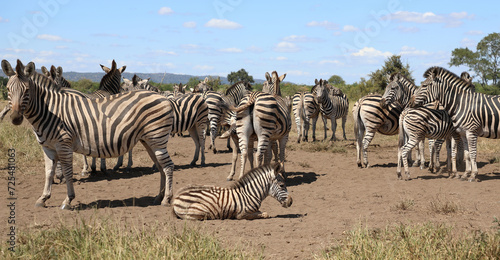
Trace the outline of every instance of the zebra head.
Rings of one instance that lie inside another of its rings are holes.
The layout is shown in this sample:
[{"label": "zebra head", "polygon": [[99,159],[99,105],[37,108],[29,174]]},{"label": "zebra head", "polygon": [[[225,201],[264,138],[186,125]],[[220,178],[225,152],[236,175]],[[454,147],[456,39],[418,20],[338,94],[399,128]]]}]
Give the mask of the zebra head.
[{"label": "zebra head", "polygon": [[283,163],[275,163],[272,167],[273,174],[271,174],[271,179],[269,195],[274,198],[279,202],[280,202],[282,206],[286,208],[291,206],[293,201],[287,190],[285,183],[285,179],[282,173],[283,171]]},{"label": "zebra head", "polygon": [[438,96],[436,90],[436,85],[441,81],[438,75],[439,71],[438,67],[430,67],[424,74],[425,80],[421,83],[421,87],[415,92],[412,98],[411,107],[419,107],[432,102],[438,100]]},{"label": "zebra head", "polygon": [[328,97],[329,90],[327,84],[328,84],[326,80],[320,79],[319,82],[316,78],[315,83],[316,85],[313,87],[311,91],[317,104],[322,104],[324,100],[326,100]]},{"label": "zebra head", "polygon": [[198,91],[202,93],[206,92],[207,91],[211,91],[213,90],[212,86],[209,85],[209,80],[207,76],[204,80],[199,82],[197,86]]},{"label": "zebra head", "polygon": [[286,77],[286,73],[280,76],[277,75],[279,74],[275,71],[274,70],[271,74],[271,76],[267,71],[265,75],[266,79],[267,80],[263,83],[263,87],[262,92],[268,93],[272,95],[279,96],[281,96],[280,84],[284,79]]},{"label": "zebra head", "polygon": [[385,108],[390,104],[398,100],[403,96],[402,92],[404,91],[403,86],[399,80],[400,80],[401,75],[398,73],[393,73],[392,75],[388,76],[388,80],[389,82],[386,87],[385,90],[384,95],[383,93],[382,98],[380,101],[381,107]]},{"label": "zebra head", "polygon": [[126,67],[127,66],[123,66],[119,68],[118,69],[115,60],[113,60],[112,62],[112,66],[113,67],[109,68],[101,64],[100,67],[101,65],[102,70],[106,73],[101,80],[100,84],[99,89],[103,89],[111,94],[116,94],[120,92],[121,92],[121,88],[120,84],[121,80],[121,74],[125,71]]},{"label": "zebra head", "polygon": [[30,87],[33,84],[30,78],[35,72],[35,64],[32,62],[28,63],[25,67],[20,60],[17,60],[16,71],[13,70],[10,64],[7,60],[3,60],[1,64],[3,72],[8,76],[9,80],[7,84],[9,104],[12,110],[11,118],[13,125],[20,125],[22,122],[24,117],[23,116],[29,100],[29,93]]}]

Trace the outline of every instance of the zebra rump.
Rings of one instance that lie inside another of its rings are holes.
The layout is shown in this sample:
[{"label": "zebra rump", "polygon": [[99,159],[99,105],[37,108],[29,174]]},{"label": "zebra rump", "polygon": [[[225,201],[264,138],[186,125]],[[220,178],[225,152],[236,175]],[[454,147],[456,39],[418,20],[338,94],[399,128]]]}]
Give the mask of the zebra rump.
[{"label": "zebra rump", "polygon": [[280,172],[283,164],[275,164],[261,166],[250,171],[228,188],[204,185],[193,185],[180,189],[174,197],[172,210],[175,216],[182,219],[196,220],[219,219],[249,219],[266,218],[271,217],[265,212],[258,211],[262,202],[266,197],[270,195],[276,199],[285,208],[290,207],[292,203],[292,198],[288,193],[286,188],[284,179]]}]

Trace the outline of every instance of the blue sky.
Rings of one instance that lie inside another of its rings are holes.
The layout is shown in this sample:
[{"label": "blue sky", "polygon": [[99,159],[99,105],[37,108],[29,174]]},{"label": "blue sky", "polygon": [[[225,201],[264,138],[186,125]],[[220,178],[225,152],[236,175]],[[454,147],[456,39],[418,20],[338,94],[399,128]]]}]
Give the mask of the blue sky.
[{"label": "blue sky", "polygon": [[[179,74],[202,75],[207,74],[225,76],[229,73],[243,68],[255,78],[263,79],[265,72],[275,70],[280,74],[287,73],[286,81],[302,84],[312,85],[315,78],[328,78],[332,75],[339,75],[348,83],[352,83],[381,67],[388,56],[395,54],[402,55],[402,61],[409,63],[418,84],[423,80],[422,75],[429,66],[442,66],[447,68],[452,50],[459,47],[475,48],[478,42],[489,33],[500,31],[500,21],[498,17],[499,1],[411,1],[399,0],[377,1],[260,1],[238,0],[188,1],[104,1],[40,0],[36,1],[5,1],[0,12],[0,32],[4,38],[0,43],[0,58],[9,60],[12,64],[17,58],[26,63],[33,60],[37,67],[54,65],[63,67],[64,71],[91,72],[101,71],[99,64],[109,65],[112,59],[116,60],[119,66],[127,65],[126,72],[166,72]],[[453,67],[457,74],[466,69]]]}]

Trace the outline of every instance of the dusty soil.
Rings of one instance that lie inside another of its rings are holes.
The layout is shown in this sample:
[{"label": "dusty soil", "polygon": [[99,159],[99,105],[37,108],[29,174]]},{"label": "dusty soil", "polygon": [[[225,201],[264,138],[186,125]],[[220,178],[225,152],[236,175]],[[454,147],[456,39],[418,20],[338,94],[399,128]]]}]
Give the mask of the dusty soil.
[{"label": "dusty soil", "polygon": [[[238,246],[259,252],[263,249],[265,259],[310,259],[330,245],[345,237],[346,232],[360,225],[372,228],[383,228],[391,224],[437,222],[454,226],[458,231],[492,230],[494,217],[500,217],[500,201],[498,194],[500,183],[499,163],[488,163],[492,155],[479,152],[480,182],[474,183],[447,179],[445,175],[432,174],[418,168],[411,168],[413,180],[405,182],[397,180],[395,163],[396,145],[377,144],[377,135],[369,151],[371,168],[359,169],[356,164],[353,141],[339,141],[345,147],[346,153],[308,152],[302,150],[300,145],[293,145],[294,149],[288,149],[286,167],[289,177],[287,181],[288,190],[295,200],[290,208],[283,208],[272,198],[266,199],[260,209],[271,214],[271,219],[253,220],[233,220],[196,222],[177,219],[171,214],[171,207],[155,206],[151,204],[159,189],[159,174],[149,170],[152,163],[141,144],[134,149],[134,169],[127,173],[122,170],[111,172],[109,176],[85,177],[75,176],[76,198],[72,204],[81,206],[81,210],[65,211],[58,209],[66,194],[66,185],[54,185],[52,196],[47,202],[47,208],[34,208],[35,201],[43,191],[44,165],[18,165],[16,189],[17,195],[16,219],[19,229],[38,227],[49,228],[61,222],[74,223],[77,218],[89,219],[98,216],[111,216],[123,222],[125,226],[156,222],[181,227],[187,224],[216,236],[228,247]],[[221,153],[206,152],[207,167],[189,167],[194,150],[193,143],[190,137],[174,137],[169,142],[169,151],[176,166],[174,174],[174,192],[187,184],[229,185],[226,180],[230,167],[231,153],[226,152],[225,141],[217,140],[217,145]],[[449,214],[442,214],[432,209],[431,203],[456,203],[459,211]],[[7,205],[7,181],[2,177],[2,205]],[[2,206],[0,210],[1,221],[5,224],[9,213],[8,207]],[[407,210],[400,209],[398,205],[407,200],[414,200],[414,206]],[[80,156],[75,156],[75,173],[79,173],[81,166]],[[7,234],[7,225],[1,224],[0,234]],[[40,173],[35,175],[24,174],[33,168]],[[113,162],[108,162],[108,168],[112,167]],[[293,136],[289,142],[296,142]],[[442,151],[442,161],[446,157]]]}]

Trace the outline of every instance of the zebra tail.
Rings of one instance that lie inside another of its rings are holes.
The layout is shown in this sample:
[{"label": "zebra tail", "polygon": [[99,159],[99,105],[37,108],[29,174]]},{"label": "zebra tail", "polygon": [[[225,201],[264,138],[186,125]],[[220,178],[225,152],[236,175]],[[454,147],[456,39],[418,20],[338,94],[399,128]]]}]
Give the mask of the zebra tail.
[{"label": "zebra tail", "polygon": [[305,92],[301,92],[300,97],[299,108],[299,121],[302,125],[305,124],[306,115],[304,107]]},{"label": "zebra tail", "polygon": [[238,113],[247,109],[251,106],[254,105],[256,99],[255,95],[250,95],[248,102],[240,106],[236,107],[235,107],[231,105],[229,108],[231,110],[237,113]]},{"label": "zebra tail", "polygon": [[404,145],[405,141],[404,130],[403,125],[404,117],[406,114],[406,110],[401,113],[401,114],[399,118],[399,126],[398,133],[399,131],[398,143],[398,147],[400,148]]},{"label": "zebra tail", "polygon": [[360,110],[361,105],[359,101],[357,102],[356,102],[353,108],[354,127],[354,130],[355,140],[358,141],[359,135],[358,130],[359,132],[360,114],[359,116]]}]

